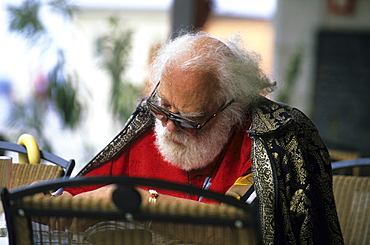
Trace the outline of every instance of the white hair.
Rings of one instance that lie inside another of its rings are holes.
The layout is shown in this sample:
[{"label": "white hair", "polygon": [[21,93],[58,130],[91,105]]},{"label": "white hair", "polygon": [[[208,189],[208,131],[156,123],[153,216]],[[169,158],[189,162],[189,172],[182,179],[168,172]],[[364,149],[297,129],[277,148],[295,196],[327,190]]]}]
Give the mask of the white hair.
[{"label": "white hair", "polygon": [[[152,65],[152,72],[150,82],[153,84],[159,81],[164,73],[173,69],[181,69],[190,71],[196,73],[210,75],[219,82],[215,93],[216,102],[225,103],[233,98],[235,101],[224,113],[229,114],[229,118],[236,124],[242,124],[245,119],[245,111],[255,99],[272,91],[275,85],[265,76],[260,65],[261,59],[259,55],[254,52],[245,50],[238,35],[223,42],[213,38],[202,31],[197,33],[187,33],[167,42],[159,51]],[[206,38],[213,41],[204,42]]]}]

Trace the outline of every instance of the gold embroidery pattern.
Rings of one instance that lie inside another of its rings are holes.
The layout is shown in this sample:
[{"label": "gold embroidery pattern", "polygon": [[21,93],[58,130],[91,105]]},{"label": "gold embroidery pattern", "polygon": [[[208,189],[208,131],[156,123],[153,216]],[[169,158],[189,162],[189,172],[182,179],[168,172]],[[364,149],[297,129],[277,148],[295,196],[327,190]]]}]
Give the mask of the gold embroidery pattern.
[{"label": "gold embroidery pattern", "polygon": [[[252,166],[254,176],[257,195],[260,201],[260,208],[262,216],[261,220],[263,239],[265,244],[279,243],[284,244],[311,244],[315,243],[328,244],[343,244],[343,242],[336,211],[332,188],[331,166],[326,148],[312,122],[302,113],[296,109],[275,103],[263,98],[252,111],[253,123],[250,131],[253,136],[253,157],[262,159],[253,159],[253,163],[259,166]],[[276,170],[278,185],[278,210],[274,209],[274,185],[273,177],[268,177],[267,164],[271,167],[273,163]],[[272,163],[268,157],[269,152],[272,158]],[[258,142],[263,140],[264,144]]]},{"label": "gold embroidery pattern", "polygon": [[268,244],[270,243],[267,241],[274,241],[274,235],[273,231],[275,230],[274,223],[275,225],[274,216],[275,211],[274,206],[275,201],[274,192],[273,178],[271,166],[267,151],[260,140],[254,138],[253,142],[251,155],[252,159],[252,172],[254,177],[256,194],[259,198],[259,210],[263,217],[261,220],[261,232],[263,235],[263,240]]}]

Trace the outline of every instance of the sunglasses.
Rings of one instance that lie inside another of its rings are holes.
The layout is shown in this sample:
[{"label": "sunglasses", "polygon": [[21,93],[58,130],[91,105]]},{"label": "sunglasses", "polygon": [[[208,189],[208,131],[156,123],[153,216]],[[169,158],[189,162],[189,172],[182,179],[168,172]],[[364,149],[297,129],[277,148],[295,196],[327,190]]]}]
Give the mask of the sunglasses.
[{"label": "sunglasses", "polygon": [[197,131],[204,127],[209,121],[215,117],[229,106],[235,101],[234,99],[220,107],[218,111],[214,113],[204,121],[200,123],[194,121],[183,117],[178,114],[173,113],[166,109],[160,106],[154,102],[156,99],[156,92],[160,82],[158,82],[150,96],[147,101],[148,105],[153,115],[162,122],[168,122],[169,119],[174,123],[177,128],[187,134],[192,136],[196,135]]}]

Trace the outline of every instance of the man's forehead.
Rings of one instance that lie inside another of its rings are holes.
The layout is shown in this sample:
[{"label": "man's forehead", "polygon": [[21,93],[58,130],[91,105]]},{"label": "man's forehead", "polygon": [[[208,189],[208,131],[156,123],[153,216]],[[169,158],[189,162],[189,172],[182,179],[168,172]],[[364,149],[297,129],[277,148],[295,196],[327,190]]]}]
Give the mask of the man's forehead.
[{"label": "man's forehead", "polygon": [[206,73],[202,72],[197,72],[180,69],[175,68],[169,70],[164,74],[162,76],[160,85],[165,89],[170,89],[174,91],[180,91],[190,93],[203,93],[214,90],[217,84],[216,80],[211,78],[212,76]]},{"label": "man's forehead", "polygon": [[208,83],[204,81],[194,80],[199,78],[193,77],[189,80],[173,79],[166,79],[162,80],[158,89],[158,93],[161,98],[164,99],[173,106],[180,111],[187,112],[197,112],[201,113],[209,110],[213,107],[212,105],[214,100],[212,94],[213,96],[213,89]]}]

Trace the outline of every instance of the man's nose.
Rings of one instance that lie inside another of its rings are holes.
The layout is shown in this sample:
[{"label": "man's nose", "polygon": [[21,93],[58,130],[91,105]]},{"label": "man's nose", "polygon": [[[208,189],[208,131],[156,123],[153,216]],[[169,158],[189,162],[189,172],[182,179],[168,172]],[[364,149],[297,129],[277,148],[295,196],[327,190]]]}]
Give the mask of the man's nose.
[{"label": "man's nose", "polygon": [[171,120],[166,121],[168,122],[163,123],[165,127],[166,127],[169,132],[173,133],[177,131],[178,129],[174,122]]}]

